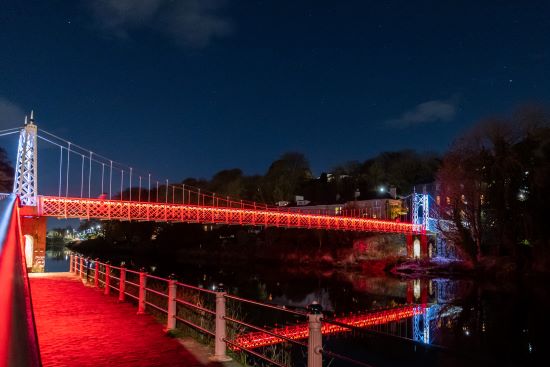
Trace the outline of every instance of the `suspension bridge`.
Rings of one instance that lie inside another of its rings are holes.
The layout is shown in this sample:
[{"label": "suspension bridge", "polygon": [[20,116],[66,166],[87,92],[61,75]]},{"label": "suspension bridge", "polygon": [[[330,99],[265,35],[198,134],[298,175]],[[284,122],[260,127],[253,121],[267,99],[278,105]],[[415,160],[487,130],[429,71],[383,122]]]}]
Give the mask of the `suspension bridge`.
[{"label": "suspension bridge", "polygon": [[[413,219],[411,223],[366,218],[360,210],[336,212],[290,208],[284,208],[222,196],[195,188],[170,184],[168,180],[155,180],[150,173],[140,173],[132,168],[93,152],[58,136],[38,128],[32,115],[23,127],[1,131],[0,136],[19,135],[13,192],[1,195],[0,242],[0,282],[3,292],[0,303],[0,363],[16,366],[39,366],[40,362],[28,271],[38,265],[37,270],[43,270],[47,217],[111,220],[148,221],[219,224],[406,234],[408,240],[419,236],[425,244],[429,221],[426,199],[421,196],[415,197]],[[167,322],[166,330],[173,330],[179,321],[215,338],[214,360],[226,360],[226,348],[247,352],[259,358],[266,359],[251,349],[259,347],[258,337],[264,345],[272,345],[281,340],[293,342],[308,337],[308,366],[319,367],[323,355],[346,359],[332,352],[322,350],[321,335],[339,332],[347,328],[379,325],[425,314],[426,306],[406,306],[353,318],[322,320],[320,310],[314,306],[309,312],[293,312],[307,318],[305,322],[291,329],[263,329],[229,317],[225,315],[225,299],[232,299],[262,307],[274,308],[265,304],[228,295],[224,290],[210,291],[143,273],[96,262],[93,270],[95,286],[103,288],[106,295],[112,290],[119,291],[119,300],[124,300],[126,296],[136,301],[139,313],[151,309],[164,312]],[[57,193],[39,192],[38,169],[39,165],[38,140],[59,148]],[[178,307],[188,307],[214,317],[215,329],[211,331],[178,316]],[[215,295],[215,310],[179,298],[178,287]],[[230,322],[249,327],[259,333],[251,333],[232,340],[226,337],[225,322]],[[82,257],[78,268],[76,262],[71,261],[71,270],[82,278],[84,271]],[[163,291],[146,286],[153,280],[167,283]],[[155,294],[166,298],[164,304],[155,303],[150,297]],[[267,361],[276,365],[281,365],[268,357]]]},{"label": "suspension bridge", "polygon": [[[8,129],[0,132],[0,136],[19,135],[13,192],[20,198],[24,234],[27,241],[32,242],[27,245],[28,250],[34,253],[45,249],[46,217],[110,220],[173,222],[256,226],[405,234],[408,239],[408,253],[412,256],[414,251],[413,242],[416,237],[422,244],[422,253],[426,255],[427,235],[429,227],[428,210],[421,210],[428,205],[426,196],[416,195],[413,202],[412,223],[367,218],[365,211],[353,209],[339,211],[321,210],[309,210],[305,208],[280,207],[228,197],[181,184],[172,184],[167,180],[157,180],[149,173],[140,172],[132,167],[106,157],[44,130],[39,130],[32,115],[22,128]],[[58,170],[57,192],[45,192],[40,189],[38,177],[39,157],[38,140],[60,151],[56,162],[50,162],[44,169],[50,172]],[[38,255],[26,257],[30,267],[45,261]]]}]

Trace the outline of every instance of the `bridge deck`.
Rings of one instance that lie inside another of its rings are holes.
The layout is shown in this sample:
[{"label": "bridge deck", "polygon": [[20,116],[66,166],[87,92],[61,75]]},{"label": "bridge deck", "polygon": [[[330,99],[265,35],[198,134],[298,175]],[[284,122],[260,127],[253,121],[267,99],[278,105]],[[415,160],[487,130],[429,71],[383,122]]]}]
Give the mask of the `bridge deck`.
[{"label": "bridge deck", "polygon": [[43,216],[71,218],[92,218],[110,220],[125,220],[225,224],[234,225],[246,225],[270,227],[297,228],[332,230],[342,230],[360,232],[379,232],[408,234],[419,233],[423,230],[420,225],[409,223],[403,223],[387,220],[319,214],[304,212],[296,208],[281,209],[273,208],[261,209],[208,206],[163,203],[94,199],[38,196],[38,215]]},{"label": "bridge deck", "polygon": [[40,349],[44,367],[59,366],[203,366],[196,357],[177,340],[169,337],[163,333],[161,325],[148,315],[137,315],[135,307],[127,303],[118,303],[115,297],[106,297],[98,290],[83,286],[80,280],[68,273],[52,273],[31,277],[31,289]]}]

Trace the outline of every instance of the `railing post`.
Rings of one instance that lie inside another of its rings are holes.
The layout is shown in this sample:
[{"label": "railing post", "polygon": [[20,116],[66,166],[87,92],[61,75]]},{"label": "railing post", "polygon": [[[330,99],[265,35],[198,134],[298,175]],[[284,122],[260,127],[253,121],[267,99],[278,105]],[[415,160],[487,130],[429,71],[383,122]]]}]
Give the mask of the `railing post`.
[{"label": "railing post", "polygon": [[308,306],[308,324],[309,328],[308,347],[308,354],[307,367],[322,367],[322,335],[321,328],[322,324],[321,320],[322,316],[322,307],[318,303],[314,302]]},{"label": "railing post", "polygon": [[176,308],[177,286],[175,277],[172,273],[169,278],[168,285],[168,297],[167,318],[166,331],[170,331],[176,329]]},{"label": "railing post", "polygon": [[94,287],[98,287],[99,285],[99,262],[97,257],[94,261],[95,266],[94,279]]},{"label": "railing post", "polygon": [[146,273],[143,268],[140,270],[139,277],[139,293],[138,306],[138,310],[137,314],[143,314],[145,313],[146,289]]},{"label": "railing post", "polygon": [[74,256],[71,252],[70,257],[70,273],[73,273],[74,271]]},{"label": "railing post", "polygon": [[89,274],[91,266],[91,260],[88,256],[86,259],[86,272],[85,276],[86,280],[86,284],[90,283],[89,282]]},{"label": "railing post", "polygon": [[126,271],[124,263],[123,265],[122,263],[120,268],[119,287],[119,296],[118,300],[121,302],[123,302],[125,298],[125,286],[126,280],[125,282],[126,276]]},{"label": "railing post", "polygon": [[214,356],[210,357],[212,361],[223,362],[231,360],[231,358],[226,355],[226,322],[225,318],[226,312],[226,301],[225,297],[226,293],[223,284],[220,283],[216,290],[216,304],[215,308],[216,312],[215,319],[215,335]]},{"label": "railing post", "polygon": [[83,257],[80,257],[80,259],[79,264],[80,262],[79,271],[79,276],[82,280],[83,276],[83,268],[84,264]]},{"label": "railing post", "polygon": [[109,262],[106,262],[105,267],[105,274],[104,293],[105,295],[109,295],[110,291],[110,266]]}]

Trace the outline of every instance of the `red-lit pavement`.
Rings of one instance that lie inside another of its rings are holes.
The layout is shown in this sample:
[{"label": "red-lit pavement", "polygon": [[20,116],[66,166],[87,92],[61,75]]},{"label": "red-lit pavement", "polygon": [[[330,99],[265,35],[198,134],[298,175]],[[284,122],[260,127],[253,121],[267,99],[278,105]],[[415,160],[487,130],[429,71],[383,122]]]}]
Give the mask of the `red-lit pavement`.
[{"label": "red-lit pavement", "polygon": [[42,359],[44,367],[85,366],[204,366],[188,350],[175,339],[166,336],[162,330],[162,325],[158,323],[149,315],[136,315],[136,308],[128,303],[119,303],[115,297],[104,296],[99,290],[83,286],[80,280],[68,273],[47,274],[31,277],[31,292]]}]

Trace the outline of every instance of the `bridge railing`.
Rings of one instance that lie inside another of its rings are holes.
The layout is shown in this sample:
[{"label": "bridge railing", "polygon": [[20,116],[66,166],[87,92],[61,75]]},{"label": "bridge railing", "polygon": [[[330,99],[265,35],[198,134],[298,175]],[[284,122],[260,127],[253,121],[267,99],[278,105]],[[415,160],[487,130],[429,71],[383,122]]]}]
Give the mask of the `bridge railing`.
[{"label": "bridge railing", "polygon": [[368,232],[366,231],[397,233],[417,233],[421,231],[421,226],[408,223],[402,223],[386,220],[340,216],[319,215],[291,211],[256,209],[242,209],[175,204],[153,203],[146,203],[131,201],[74,198],[39,196],[38,205],[38,215],[71,218],[94,218],[114,220],[132,220],[223,224],[234,225],[247,225],[269,227],[302,228],[313,229],[340,230]]},{"label": "bridge railing", "polygon": [[[221,284],[211,290],[179,282],[174,277],[164,278],[149,274],[143,270],[137,271],[87,258],[73,253],[70,257],[70,271],[88,283],[102,289],[105,295],[114,294],[121,301],[128,301],[136,305],[139,313],[149,313],[165,321],[165,331],[175,332],[185,325],[192,335],[200,337],[207,341],[214,339],[214,354],[211,359],[220,362],[229,360],[228,351],[242,355],[245,360],[253,360],[282,367],[291,365],[292,361],[270,347],[283,343],[299,348],[307,352],[307,367],[322,367],[323,355],[363,366],[369,365],[324,349],[322,345],[322,313],[320,307],[314,303],[306,310],[294,309],[238,297],[227,293]],[[265,326],[267,312],[273,312],[279,317],[283,316],[295,323],[301,322],[298,327],[289,326],[272,328]]]},{"label": "bridge railing", "polygon": [[24,243],[21,232],[19,213],[19,199],[13,195],[0,199],[0,366],[18,366],[28,367],[41,366],[40,356],[32,308],[32,304],[26,264],[23,249]]}]

